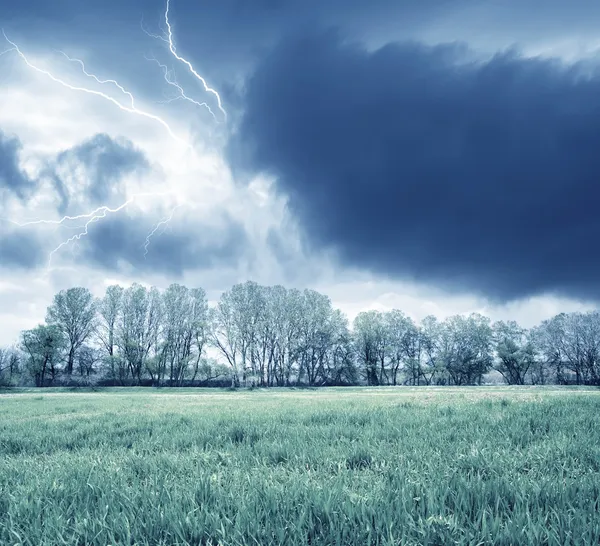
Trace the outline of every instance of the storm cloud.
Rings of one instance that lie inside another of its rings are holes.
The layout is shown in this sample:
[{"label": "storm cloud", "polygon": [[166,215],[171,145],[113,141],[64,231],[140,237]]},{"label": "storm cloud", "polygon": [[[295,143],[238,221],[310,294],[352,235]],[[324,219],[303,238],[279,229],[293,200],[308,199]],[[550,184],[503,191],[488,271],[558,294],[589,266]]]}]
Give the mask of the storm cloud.
[{"label": "storm cloud", "polygon": [[248,246],[248,236],[243,226],[224,213],[210,224],[204,224],[197,221],[190,225],[182,225],[175,215],[170,223],[160,227],[152,237],[145,253],[145,244],[146,238],[160,220],[143,217],[115,216],[107,218],[93,227],[86,239],[82,241],[80,256],[85,263],[92,264],[113,271],[124,271],[128,269],[179,276],[188,270],[235,265],[244,254]]},{"label": "storm cloud", "polygon": [[[237,87],[241,74],[245,75],[279,39],[301,29],[336,25],[355,37],[376,43],[397,38],[427,39],[436,43],[442,40],[465,39],[495,48],[518,42],[535,43],[558,40],[595,40],[600,19],[600,3],[595,0],[560,1],[556,0],[508,0],[501,2],[490,0],[371,0],[367,3],[363,0],[208,0],[171,0],[171,18],[178,48],[220,90],[230,110],[237,106]],[[111,75],[130,81],[143,82],[153,100],[161,100],[160,75],[154,64],[143,61],[142,57],[151,53],[170,63],[160,50],[165,44],[144,34],[139,26],[141,18],[146,29],[158,35],[164,27],[165,0],[88,0],[83,10],[80,0],[22,0],[3,5],[2,16],[10,32],[35,33],[46,49],[71,50],[66,44],[86,43],[86,60],[92,66],[105,65],[111,67]],[[183,82],[194,83],[185,79],[185,69],[178,74]]]},{"label": "storm cloud", "polygon": [[239,130],[230,145],[229,155],[236,168],[272,174],[314,246],[335,249],[341,262],[395,278],[421,281],[459,291],[471,291],[502,301],[548,292],[577,297],[600,298],[600,255],[595,251],[600,235],[600,186],[600,72],[593,62],[566,65],[553,60],[521,57],[514,49],[479,62],[467,61],[464,47],[456,45],[423,46],[417,43],[393,43],[371,53],[332,31],[288,39],[262,62],[246,86],[245,111]]},{"label": "storm cloud", "polygon": [[22,144],[18,138],[9,136],[5,134],[0,129],[0,197],[7,191],[9,191],[23,201],[35,190],[36,184],[22,169],[20,165],[20,153],[22,148]]},{"label": "storm cloud", "polygon": [[112,205],[124,199],[123,177],[134,172],[147,172],[150,168],[150,164],[144,153],[135,147],[131,141],[123,138],[113,138],[101,132],[73,147],[58,154],[55,160],[48,167],[45,174],[51,178],[60,198],[59,212],[65,213],[69,207],[73,193],[87,204],[96,206],[105,204]]},{"label": "storm cloud", "polygon": [[22,231],[17,228],[15,229],[9,228],[0,224],[0,269],[6,268],[15,269],[33,269],[41,266],[46,258],[46,252],[43,246],[43,242],[35,233]]}]

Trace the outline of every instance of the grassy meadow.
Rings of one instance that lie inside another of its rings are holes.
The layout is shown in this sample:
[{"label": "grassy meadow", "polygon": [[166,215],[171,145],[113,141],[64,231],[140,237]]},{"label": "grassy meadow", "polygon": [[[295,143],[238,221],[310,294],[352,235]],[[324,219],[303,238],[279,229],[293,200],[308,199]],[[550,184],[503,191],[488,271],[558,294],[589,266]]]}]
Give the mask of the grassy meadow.
[{"label": "grassy meadow", "polygon": [[600,543],[600,390],[556,388],[410,388],[406,387],[251,391],[110,389],[99,392],[72,392],[48,389],[0,393],[0,544],[59,545],[63,544],[250,545],[397,545],[436,544],[559,545]]}]

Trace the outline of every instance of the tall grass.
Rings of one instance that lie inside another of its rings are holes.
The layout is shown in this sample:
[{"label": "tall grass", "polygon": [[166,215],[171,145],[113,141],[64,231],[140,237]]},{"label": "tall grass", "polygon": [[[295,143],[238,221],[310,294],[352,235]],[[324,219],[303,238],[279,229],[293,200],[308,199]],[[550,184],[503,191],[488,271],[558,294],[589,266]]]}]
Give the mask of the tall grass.
[{"label": "tall grass", "polygon": [[44,391],[0,396],[0,544],[56,545],[60,544],[277,545],[546,544],[600,544],[600,391],[584,390],[501,389],[367,389],[307,391],[235,392],[114,390],[84,394]]}]

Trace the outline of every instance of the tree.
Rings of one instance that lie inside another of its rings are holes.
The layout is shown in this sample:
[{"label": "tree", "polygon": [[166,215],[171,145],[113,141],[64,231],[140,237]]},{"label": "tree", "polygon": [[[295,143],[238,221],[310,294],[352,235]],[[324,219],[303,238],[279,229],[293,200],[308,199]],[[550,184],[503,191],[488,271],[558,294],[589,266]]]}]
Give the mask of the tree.
[{"label": "tree", "polygon": [[26,330],[22,332],[21,346],[26,355],[26,362],[30,373],[34,379],[36,387],[41,387],[45,385],[47,379],[49,376],[51,383],[59,373],[58,364],[62,356],[62,352],[68,344],[68,340],[65,337],[61,328],[54,324],[51,325],[39,325],[35,328],[30,330]]},{"label": "tree", "polygon": [[266,374],[272,358],[272,354],[269,349],[272,344],[273,325],[268,304],[269,292],[268,288],[249,281],[243,284],[235,285],[233,291],[238,311],[238,325],[241,337],[241,352],[244,377],[250,375],[252,383],[262,386],[266,386]]},{"label": "tree", "polygon": [[[0,349],[0,382],[12,384],[20,369],[29,370],[37,384],[47,384],[62,371],[69,382],[74,372],[88,380],[108,368],[112,379],[140,384],[148,379],[155,385],[181,386],[189,382],[231,379],[231,385],[288,386],[299,383],[313,386],[355,384],[364,379],[369,385],[480,384],[484,374],[494,367],[509,384],[557,382],[600,385],[600,311],[560,314],[527,331],[513,321],[491,324],[489,319],[477,313],[450,317],[441,321],[430,315],[417,324],[400,310],[359,312],[350,329],[347,319],[326,295],[313,290],[286,289],[282,286],[263,286],[250,281],[232,286],[213,308],[209,308],[204,290],[173,283],[164,292],[135,283],[125,290],[116,284],[108,287],[103,297],[95,301],[88,290],[79,286],[57,293],[47,311],[47,324],[21,333],[21,351]],[[216,349],[218,359],[206,358],[207,346]]]},{"label": "tree", "polygon": [[384,314],[384,318],[387,328],[388,341],[389,345],[388,351],[390,362],[390,368],[392,384],[397,385],[399,372],[403,366],[407,374],[409,382],[413,385],[418,385],[423,381],[428,382],[427,376],[422,367],[422,337],[420,331],[411,319],[399,310],[394,309]]},{"label": "tree", "polygon": [[520,327],[516,322],[512,321],[507,322],[499,321],[493,325],[493,330],[496,347],[496,358],[495,369],[501,373],[507,383],[511,385],[524,385],[526,381],[526,377],[529,371],[535,363],[535,348],[530,336],[526,329]]},{"label": "tree", "polygon": [[[197,375],[207,335],[208,308],[205,294],[202,289],[195,289],[191,290],[179,284],[171,284],[163,295],[163,309],[164,313],[162,329],[162,347],[160,348],[161,362],[165,362],[169,370],[169,381],[171,385],[181,385],[185,378],[192,360],[195,360],[192,381]],[[164,370],[164,366],[159,366],[159,371]]]},{"label": "tree", "polygon": [[20,359],[17,351],[13,348],[0,348],[0,385],[11,384],[19,372]]},{"label": "tree", "polygon": [[[195,380],[200,370],[205,346],[207,345],[209,339],[210,329],[210,323],[208,302],[204,289],[200,288],[195,288],[190,291],[191,304],[190,317],[191,322],[190,326],[193,334],[196,352],[196,356],[192,372],[192,381]],[[222,367],[218,367],[219,371],[215,378],[222,374]]]},{"label": "tree", "polygon": [[209,318],[211,326],[211,343],[220,353],[224,357],[231,368],[231,374],[232,388],[239,387],[239,357],[241,341],[241,335],[238,328],[238,323],[236,315],[235,301],[230,292],[224,292],[221,297],[216,307],[209,312]]},{"label": "tree", "polygon": [[445,369],[452,383],[456,385],[468,385],[476,382],[480,383],[483,375],[490,369],[492,361],[492,331],[489,318],[477,313],[473,313],[467,317],[459,315],[451,317],[444,321],[441,333],[441,345],[442,357]]},{"label": "tree", "polygon": [[156,288],[147,289],[139,284],[135,283],[123,292],[123,299],[122,312],[119,318],[117,329],[117,342],[120,352],[126,363],[131,377],[138,385],[141,381],[143,373],[146,368],[151,351],[157,345],[162,308],[160,294]]},{"label": "tree", "polygon": [[349,330],[347,317],[339,310],[337,309],[333,311],[331,323],[331,340],[329,354],[325,361],[324,379],[326,383],[337,385],[352,385],[358,383],[358,371],[355,366],[354,353],[352,342],[352,337]]},{"label": "tree", "polygon": [[233,373],[232,384],[237,385],[242,374],[242,381],[246,382],[248,372],[255,376],[257,371],[254,350],[259,323],[265,311],[265,301],[259,285],[253,282],[249,281],[242,284],[237,284],[222,295],[214,315],[214,331],[213,342],[232,367]]},{"label": "tree", "polygon": [[80,376],[88,379],[93,375],[97,373],[96,365],[102,361],[102,357],[101,350],[96,347],[85,345],[78,351],[76,363]]},{"label": "tree", "polygon": [[60,292],[54,296],[53,304],[47,310],[46,322],[50,325],[56,325],[64,335],[68,343],[66,358],[66,375],[71,376],[77,352],[94,331],[96,322],[96,304],[92,295],[88,289],[81,287],[75,287]]},{"label": "tree", "polygon": [[546,368],[553,371],[555,381],[559,383],[566,383],[573,380],[578,384],[587,383],[600,384],[600,313],[595,311],[586,313],[563,313],[543,322],[535,331],[535,338],[539,349],[544,359]]},{"label": "tree", "polygon": [[117,328],[122,311],[123,298],[124,288],[118,285],[111,285],[107,287],[104,297],[97,302],[98,318],[96,332],[98,341],[105,352],[104,361],[109,370],[109,374],[112,379],[117,379],[123,382],[127,374],[127,369],[124,360],[117,353]]},{"label": "tree", "polygon": [[336,341],[341,323],[346,318],[336,314],[328,297],[316,291],[305,289],[302,295],[298,342],[295,349],[298,363],[298,382],[306,380],[307,384],[313,386],[327,381],[326,372],[327,364]]},{"label": "tree", "polygon": [[544,321],[539,325],[531,329],[530,334],[536,352],[540,357],[533,366],[531,376],[533,384],[546,384],[550,382],[555,382],[560,383],[564,382],[564,369],[562,355],[557,339],[556,323],[551,320]]},{"label": "tree", "polygon": [[118,285],[112,285],[107,287],[104,297],[96,303],[99,317],[97,328],[97,335],[99,340],[109,357],[113,357],[115,353],[116,343],[115,333],[118,319],[122,310],[122,302],[124,289]]},{"label": "tree", "polygon": [[421,321],[420,330],[420,350],[423,360],[421,367],[423,374],[426,379],[427,384],[431,384],[440,381],[444,380],[439,378],[444,376],[445,371],[444,354],[444,324],[439,321],[435,316],[430,315],[426,317]]},{"label": "tree", "polygon": [[277,384],[283,384],[283,370],[281,357],[285,354],[281,352],[285,336],[285,328],[288,323],[286,315],[288,310],[286,305],[288,292],[283,286],[278,285],[271,287],[263,287],[263,291],[266,307],[261,320],[257,346],[257,355],[262,371],[263,378],[262,382],[263,386],[273,386]]},{"label": "tree", "polygon": [[592,311],[584,314],[579,314],[579,322],[581,334],[582,352],[582,364],[583,378],[584,382],[594,385],[600,385],[600,312],[596,311]]},{"label": "tree", "polygon": [[212,358],[202,358],[199,362],[197,367],[195,367],[194,375],[192,381],[198,380],[206,384],[212,381],[221,380],[225,381],[230,375],[230,370],[228,366]]},{"label": "tree", "polygon": [[299,342],[303,311],[303,293],[296,289],[287,290],[279,286],[270,291],[270,300],[271,318],[274,324],[275,333],[273,339],[274,343],[273,364],[272,372],[274,381],[280,386],[284,385],[289,386],[299,358]]},{"label": "tree", "polygon": [[355,349],[360,362],[363,366],[366,379],[369,385],[376,385],[383,384],[385,373],[385,358],[388,345],[388,334],[383,314],[378,311],[367,311],[357,314],[353,324]]}]

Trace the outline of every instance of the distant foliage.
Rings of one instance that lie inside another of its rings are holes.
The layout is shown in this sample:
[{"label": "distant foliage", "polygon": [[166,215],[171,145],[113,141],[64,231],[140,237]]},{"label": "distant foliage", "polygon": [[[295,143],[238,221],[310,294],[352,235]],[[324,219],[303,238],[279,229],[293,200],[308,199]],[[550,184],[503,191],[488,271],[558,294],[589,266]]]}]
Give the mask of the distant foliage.
[{"label": "distant foliage", "polygon": [[135,283],[129,287],[109,286],[102,298],[94,299],[88,289],[76,287],[58,292],[48,310],[45,324],[23,332],[19,347],[0,350],[0,385],[34,384],[38,386],[58,385],[221,386],[249,388],[283,386],[305,387],[365,385],[481,385],[495,374],[499,380],[512,385],[537,384],[573,384],[600,385],[600,312],[561,314],[528,331],[513,321],[491,323],[490,319],[478,313],[453,316],[441,321],[430,315],[418,323],[399,310],[359,312],[352,324],[327,296],[313,290],[298,290],[247,282],[228,289],[213,307],[209,307],[204,289],[173,284],[163,291]]},{"label": "distant foliage", "polygon": [[13,386],[21,375],[22,359],[18,350],[14,348],[0,348],[0,387]]}]

